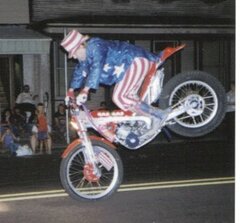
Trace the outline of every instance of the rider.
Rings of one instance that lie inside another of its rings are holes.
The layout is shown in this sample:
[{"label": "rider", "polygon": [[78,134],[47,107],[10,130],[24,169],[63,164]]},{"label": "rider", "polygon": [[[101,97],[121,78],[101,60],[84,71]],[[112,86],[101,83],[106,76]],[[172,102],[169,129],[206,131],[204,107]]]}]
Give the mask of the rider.
[{"label": "rider", "polygon": [[62,41],[61,45],[68,53],[68,57],[76,59],[80,62],[75,67],[69,89],[66,96],[66,101],[70,98],[74,98],[74,89],[83,87],[80,93],[77,97],[77,100],[86,100],[90,89],[98,89],[99,84],[111,85],[116,84],[114,88],[112,99],[115,104],[124,111],[129,110],[141,114],[147,115],[151,117],[156,118],[162,122],[166,119],[168,112],[153,107],[140,100],[138,93],[145,77],[152,66],[159,62],[159,55],[148,52],[141,48],[125,42],[104,40],[100,38],[91,38],[87,35],[83,35],[76,30],[72,30],[68,34]]}]

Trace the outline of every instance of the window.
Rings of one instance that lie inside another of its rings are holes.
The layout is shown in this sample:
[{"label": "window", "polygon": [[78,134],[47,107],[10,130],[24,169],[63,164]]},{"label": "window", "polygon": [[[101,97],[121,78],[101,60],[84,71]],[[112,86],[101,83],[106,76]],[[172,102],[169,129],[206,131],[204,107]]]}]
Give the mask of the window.
[{"label": "window", "polygon": [[204,41],[202,42],[200,51],[201,55],[200,65],[200,69],[209,73],[217,78],[224,84],[224,83],[228,83],[231,75],[230,72],[230,42],[225,40],[212,40],[208,41]]},{"label": "window", "polygon": [[64,66],[65,62],[65,57],[66,55],[64,51],[60,49],[59,45],[61,45],[57,42],[55,42],[54,45],[54,76],[55,96],[57,99],[61,98],[65,96],[65,90],[66,92],[65,85],[65,78],[67,79],[67,87],[69,86],[69,82],[71,79],[72,74],[77,61],[72,60],[67,60],[67,77],[65,77],[65,67]]}]

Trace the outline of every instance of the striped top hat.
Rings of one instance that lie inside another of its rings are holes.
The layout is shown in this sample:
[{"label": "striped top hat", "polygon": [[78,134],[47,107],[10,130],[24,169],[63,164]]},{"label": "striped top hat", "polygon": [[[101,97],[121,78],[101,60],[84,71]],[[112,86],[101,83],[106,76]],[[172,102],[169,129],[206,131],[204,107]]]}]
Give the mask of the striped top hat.
[{"label": "striped top hat", "polygon": [[68,57],[71,58],[72,58],[73,55],[82,43],[83,44],[89,37],[90,36],[85,36],[80,33],[76,30],[71,30],[66,37],[62,40],[61,45],[68,53]]}]

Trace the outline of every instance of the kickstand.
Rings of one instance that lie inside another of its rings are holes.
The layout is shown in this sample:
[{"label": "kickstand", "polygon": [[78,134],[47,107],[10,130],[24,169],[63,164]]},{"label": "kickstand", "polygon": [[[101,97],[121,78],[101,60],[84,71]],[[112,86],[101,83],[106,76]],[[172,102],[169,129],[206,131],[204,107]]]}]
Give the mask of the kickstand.
[{"label": "kickstand", "polygon": [[172,136],[170,132],[167,127],[163,127],[162,130],[163,136],[168,140],[166,141],[171,142],[172,138]]}]

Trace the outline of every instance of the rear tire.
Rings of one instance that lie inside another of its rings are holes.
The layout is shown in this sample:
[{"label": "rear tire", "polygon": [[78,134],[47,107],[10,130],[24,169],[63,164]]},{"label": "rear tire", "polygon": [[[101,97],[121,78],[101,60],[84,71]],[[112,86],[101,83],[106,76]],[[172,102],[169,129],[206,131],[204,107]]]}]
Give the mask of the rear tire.
[{"label": "rear tire", "polygon": [[180,135],[188,137],[197,137],[205,135],[209,133],[218,127],[222,121],[225,115],[226,111],[226,95],[225,90],[221,84],[216,78],[205,72],[199,71],[192,71],[179,74],[170,79],[163,88],[159,101],[159,106],[161,109],[165,109],[174,105],[180,102],[184,98],[192,94],[193,104],[194,102],[194,98],[196,99],[196,103],[198,107],[196,111],[188,112],[183,113],[185,114],[180,115],[173,120],[175,124],[169,124],[168,128],[174,132]]}]

